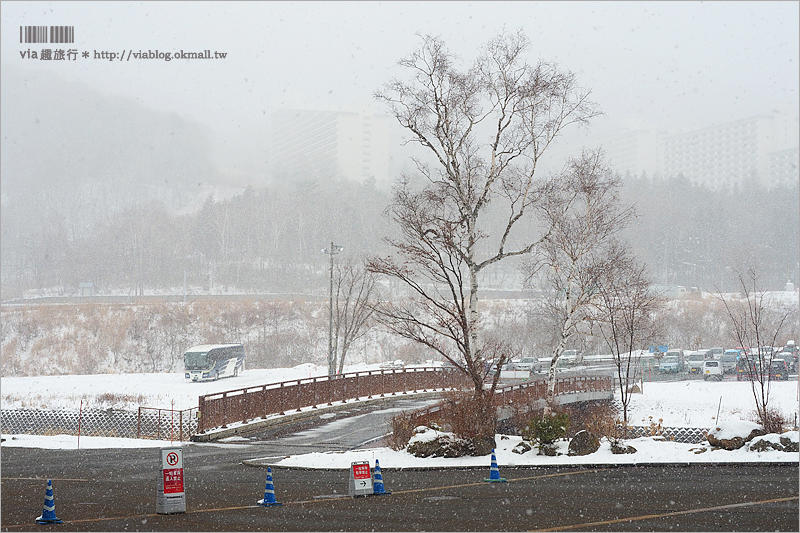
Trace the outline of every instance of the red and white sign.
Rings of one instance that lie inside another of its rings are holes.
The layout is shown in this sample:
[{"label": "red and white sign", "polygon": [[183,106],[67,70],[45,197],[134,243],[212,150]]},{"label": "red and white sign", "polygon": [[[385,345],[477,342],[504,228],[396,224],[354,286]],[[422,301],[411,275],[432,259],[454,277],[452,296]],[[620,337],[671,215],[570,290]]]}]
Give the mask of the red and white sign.
[{"label": "red and white sign", "polygon": [[365,496],[373,493],[373,487],[370,463],[368,462],[351,462],[350,496]]},{"label": "red and white sign", "polygon": [[352,464],[353,472],[353,476],[355,480],[371,479],[370,463],[358,463],[356,464]]},{"label": "red and white sign", "polygon": [[162,460],[163,490],[164,494],[179,494],[184,492],[184,480],[182,458],[182,449],[178,448],[172,449],[162,449]]}]

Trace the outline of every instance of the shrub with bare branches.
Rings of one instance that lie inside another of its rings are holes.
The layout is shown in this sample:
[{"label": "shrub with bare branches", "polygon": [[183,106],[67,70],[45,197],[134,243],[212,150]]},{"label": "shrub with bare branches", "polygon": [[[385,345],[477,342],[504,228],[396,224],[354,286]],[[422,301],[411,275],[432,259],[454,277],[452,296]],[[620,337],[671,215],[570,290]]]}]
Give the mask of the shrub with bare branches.
[{"label": "shrub with bare branches", "polygon": [[777,408],[773,406],[767,406],[763,412],[756,410],[752,416],[752,420],[761,425],[766,433],[783,433],[789,422],[788,418]]}]

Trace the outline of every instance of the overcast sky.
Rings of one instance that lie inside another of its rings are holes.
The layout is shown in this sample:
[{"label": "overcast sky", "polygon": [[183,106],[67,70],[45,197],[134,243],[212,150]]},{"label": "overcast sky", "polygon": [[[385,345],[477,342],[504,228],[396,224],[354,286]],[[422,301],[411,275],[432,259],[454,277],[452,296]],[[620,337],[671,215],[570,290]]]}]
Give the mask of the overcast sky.
[{"label": "overcast sky", "polygon": [[[770,112],[775,105],[787,103],[797,115],[800,80],[799,2],[304,2],[2,2],[2,7],[2,64],[52,71],[101,91],[129,96],[154,109],[173,111],[208,125],[217,135],[217,157],[261,157],[269,112],[282,107],[324,108],[372,102],[372,93],[391,77],[401,74],[396,62],[420,44],[416,33],[438,34],[469,63],[474,58],[477,47],[504,30],[523,29],[531,41],[530,58],[554,61],[577,74],[581,84],[589,88],[607,116],[595,125],[596,132],[621,125],[649,125],[666,130],[700,127]],[[74,25],[74,49],[91,57],[61,62],[22,59],[20,52],[45,47],[19,43],[20,25]],[[208,51],[228,54],[217,60],[94,59],[95,52],[156,52]]]}]

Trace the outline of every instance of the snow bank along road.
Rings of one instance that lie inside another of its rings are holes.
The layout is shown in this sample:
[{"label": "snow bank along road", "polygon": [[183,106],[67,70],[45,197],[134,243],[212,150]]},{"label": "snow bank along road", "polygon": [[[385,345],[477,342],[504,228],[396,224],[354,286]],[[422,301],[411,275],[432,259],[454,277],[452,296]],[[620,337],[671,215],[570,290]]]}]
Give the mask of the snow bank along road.
[{"label": "snow bank along road", "polygon": [[282,506],[266,508],[255,505],[263,495],[267,469],[244,466],[241,461],[261,455],[258,445],[192,444],[184,446],[187,513],[174,515],[155,515],[159,457],[156,449],[45,450],[33,448],[4,448],[2,455],[2,531],[34,530],[34,519],[41,514],[47,478],[52,479],[60,531],[229,531],[252,530],[306,531],[524,531],[528,530],[661,531],[798,531],[798,466],[753,464],[500,468],[507,483],[485,483],[489,469],[399,470],[383,468],[384,483],[392,495],[349,498],[347,471],[273,468],[275,495]]}]

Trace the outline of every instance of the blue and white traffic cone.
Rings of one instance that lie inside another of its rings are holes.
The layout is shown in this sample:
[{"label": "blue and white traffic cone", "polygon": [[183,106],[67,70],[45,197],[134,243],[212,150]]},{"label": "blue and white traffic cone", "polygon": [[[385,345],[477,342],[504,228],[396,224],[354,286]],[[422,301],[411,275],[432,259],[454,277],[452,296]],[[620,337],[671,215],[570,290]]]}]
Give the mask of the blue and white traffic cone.
[{"label": "blue and white traffic cone", "polygon": [[48,479],[42,515],[36,518],[35,520],[37,524],[41,524],[62,523],[62,521],[56,517],[55,511],[55,507],[52,484],[52,480]]},{"label": "blue and white traffic cone", "polygon": [[508,481],[504,478],[500,478],[499,471],[495,454],[495,449],[492,449],[491,459],[490,474],[490,478],[484,480],[491,483],[504,482]]},{"label": "blue and white traffic cone", "polygon": [[283,505],[276,501],[273,484],[271,468],[268,467],[267,479],[266,481],[264,497],[263,499],[258,501],[257,504],[263,506],[272,506]]},{"label": "blue and white traffic cone", "polygon": [[374,471],[373,492],[374,495],[388,495],[392,493],[385,490],[381,472],[378,459],[376,459],[376,463]]}]

